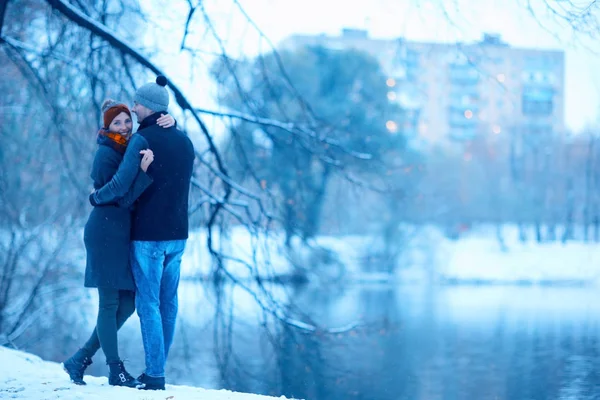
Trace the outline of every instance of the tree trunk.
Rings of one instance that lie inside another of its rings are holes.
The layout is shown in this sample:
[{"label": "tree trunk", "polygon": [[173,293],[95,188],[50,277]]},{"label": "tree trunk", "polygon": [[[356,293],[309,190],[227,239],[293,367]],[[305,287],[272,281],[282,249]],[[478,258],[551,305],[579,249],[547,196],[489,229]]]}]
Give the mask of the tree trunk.
[{"label": "tree trunk", "polygon": [[527,240],[526,229],[523,223],[519,223],[518,227],[519,231],[519,240],[523,243],[525,243]]},{"label": "tree trunk", "polygon": [[536,240],[539,244],[540,243],[543,241],[541,229],[541,224],[539,220],[540,219],[538,219],[535,224]]},{"label": "tree trunk", "polygon": [[506,252],[509,250],[508,249],[505,242],[502,230],[502,223],[498,222],[496,226],[496,238],[502,252]]},{"label": "tree trunk", "polygon": [[546,240],[549,241],[556,241],[556,226],[553,220],[549,223],[547,230]]},{"label": "tree trunk", "polygon": [[324,165],[318,184],[313,186],[313,200],[307,205],[306,219],[304,224],[303,233],[305,240],[313,237],[319,232],[321,215],[327,187],[331,171],[331,167],[328,165]]},{"label": "tree trunk", "polygon": [[593,158],[593,154],[595,142],[595,137],[591,135],[589,140],[587,157],[586,161],[585,182],[585,196],[583,216],[584,239],[585,243],[589,241],[589,230],[591,215],[591,203],[592,187],[591,189],[592,181],[592,170],[594,162]]}]

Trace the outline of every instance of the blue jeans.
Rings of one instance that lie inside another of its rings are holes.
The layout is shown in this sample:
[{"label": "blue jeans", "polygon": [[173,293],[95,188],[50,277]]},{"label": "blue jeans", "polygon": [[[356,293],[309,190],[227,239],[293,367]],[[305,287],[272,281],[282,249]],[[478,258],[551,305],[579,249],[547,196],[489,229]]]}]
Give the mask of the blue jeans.
[{"label": "blue jeans", "polygon": [[180,276],[180,267],[182,256],[185,250],[186,240],[176,240],[174,241],[132,241],[131,246],[132,269],[136,287],[136,308],[140,319],[143,343],[145,352],[146,375],[153,377],[165,377],[165,364],[173,339],[178,308],[178,300],[177,293]]}]

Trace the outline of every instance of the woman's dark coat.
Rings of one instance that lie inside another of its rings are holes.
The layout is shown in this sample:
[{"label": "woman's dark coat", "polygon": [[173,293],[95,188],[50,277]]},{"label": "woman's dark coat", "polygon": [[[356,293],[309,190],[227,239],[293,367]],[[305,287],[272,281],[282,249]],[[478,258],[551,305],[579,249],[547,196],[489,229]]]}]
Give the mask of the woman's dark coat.
[{"label": "woman's dark coat", "polygon": [[[91,176],[96,190],[107,184],[119,200],[113,204],[94,207],[90,215],[84,230],[84,239],[87,255],[87,261],[85,275],[85,287],[110,288],[124,290],[136,290],[130,266],[130,244],[131,208],[135,201],[152,182],[151,178],[141,170],[140,165],[141,157],[140,150],[149,148],[147,141],[139,135],[134,134],[130,140],[124,155],[109,146],[100,144],[96,153],[92,168]],[[89,198],[93,205],[94,193]]]}]

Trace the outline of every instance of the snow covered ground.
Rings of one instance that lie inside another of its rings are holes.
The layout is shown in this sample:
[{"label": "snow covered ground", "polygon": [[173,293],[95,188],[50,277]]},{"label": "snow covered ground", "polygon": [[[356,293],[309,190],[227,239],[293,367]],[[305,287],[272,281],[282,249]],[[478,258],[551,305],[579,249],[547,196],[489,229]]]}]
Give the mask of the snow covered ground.
[{"label": "snow covered ground", "polygon": [[[0,346],[0,399],[20,399],[43,400],[57,399],[66,400],[157,400],[259,400],[277,399],[272,397],[233,392],[224,390],[208,390],[192,387],[167,385],[167,391],[143,391],[135,389],[113,387],[108,385],[107,377],[99,377],[85,376],[86,386],[73,385],[59,364],[45,361],[34,355]],[[282,395],[279,399],[286,399]]]}]

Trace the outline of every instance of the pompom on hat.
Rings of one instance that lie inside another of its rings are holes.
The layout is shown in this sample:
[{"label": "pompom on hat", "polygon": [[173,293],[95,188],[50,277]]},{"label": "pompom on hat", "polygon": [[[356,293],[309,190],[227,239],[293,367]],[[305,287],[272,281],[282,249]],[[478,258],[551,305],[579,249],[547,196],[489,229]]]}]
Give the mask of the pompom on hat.
[{"label": "pompom on hat", "polygon": [[156,79],[156,81],[145,84],[139,88],[136,92],[134,99],[135,102],[155,112],[167,111],[169,103],[169,95],[166,86],[168,82],[165,76],[159,75]]}]

